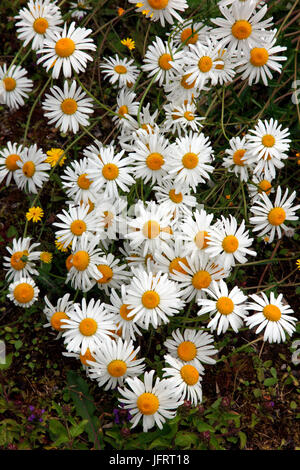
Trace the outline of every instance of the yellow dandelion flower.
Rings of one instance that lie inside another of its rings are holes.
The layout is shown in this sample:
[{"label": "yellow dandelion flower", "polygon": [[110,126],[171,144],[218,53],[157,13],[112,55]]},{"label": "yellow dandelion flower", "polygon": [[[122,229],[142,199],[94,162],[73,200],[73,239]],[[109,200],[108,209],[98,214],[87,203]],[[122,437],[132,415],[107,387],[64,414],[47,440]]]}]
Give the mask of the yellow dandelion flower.
[{"label": "yellow dandelion flower", "polygon": [[44,213],[41,207],[31,207],[27,213],[26,214],[26,218],[29,222],[31,220],[35,223],[41,220],[41,219],[44,215]]},{"label": "yellow dandelion flower", "polygon": [[44,263],[48,264],[52,262],[52,259],[53,255],[49,252],[48,252],[45,251],[40,254],[40,260]]},{"label": "yellow dandelion flower", "polygon": [[136,49],[135,48],[135,44],[134,40],[130,39],[132,38],[129,38],[121,40],[121,44],[125,46],[130,50]]},{"label": "yellow dandelion flower", "polygon": [[296,264],[296,265],[299,271],[300,269],[300,259],[297,259]]},{"label": "yellow dandelion flower", "polygon": [[48,156],[45,161],[51,165],[51,167],[54,167],[59,161],[59,166],[61,166],[64,164],[66,157],[67,156],[62,156],[65,150],[57,148],[52,148],[51,150],[47,151],[47,154]]}]

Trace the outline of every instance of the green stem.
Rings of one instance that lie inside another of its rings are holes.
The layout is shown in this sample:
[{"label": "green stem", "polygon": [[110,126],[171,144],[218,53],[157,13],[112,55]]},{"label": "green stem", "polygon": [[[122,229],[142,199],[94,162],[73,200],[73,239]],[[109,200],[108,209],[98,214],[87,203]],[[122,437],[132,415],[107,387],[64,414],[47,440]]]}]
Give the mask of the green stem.
[{"label": "green stem", "polygon": [[30,123],[33,112],[40,98],[44,92],[48,85],[51,79],[51,76],[50,76],[38,95],[32,106],[27,119],[24,136],[23,143],[24,147],[25,146]]},{"label": "green stem", "polygon": [[23,43],[20,48],[14,58],[9,66],[6,74],[4,75],[7,76],[8,76],[8,74],[10,70],[14,64],[21,53],[23,49]]},{"label": "green stem", "polygon": [[143,102],[156,78],[159,72],[157,72],[152,78],[142,97],[138,108],[137,118],[139,125],[140,127],[141,125],[140,118],[140,114]]}]

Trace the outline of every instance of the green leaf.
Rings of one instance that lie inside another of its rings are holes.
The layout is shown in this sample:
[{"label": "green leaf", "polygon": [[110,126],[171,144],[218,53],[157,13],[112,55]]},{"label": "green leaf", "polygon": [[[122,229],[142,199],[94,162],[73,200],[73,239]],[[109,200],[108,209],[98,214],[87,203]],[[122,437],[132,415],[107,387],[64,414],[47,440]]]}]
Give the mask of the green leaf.
[{"label": "green leaf", "polygon": [[277,378],[273,377],[271,378],[269,378],[265,379],[264,384],[264,385],[270,387],[268,386],[272,386],[276,384],[277,382]]},{"label": "green leaf", "polygon": [[264,370],[262,368],[258,368],[257,371],[257,377],[259,382],[263,382],[264,380]]},{"label": "green leaf", "polygon": [[80,424],[75,425],[70,428],[70,434],[72,437],[76,437],[83,433],[85,430],[86,426],[88,422],[88,420],[84,420],[79,423]]},{"label": "green leaf", "polygon": [[199,432],[203,432],[207,431],[214,432],[214,428],[210,425],[209,424],[202,421],[202,422],[197,423],[196,425],[197,429]]},{"label": "green leaf", "polygon": [[175,439],[175,446],[183,447],[185,448],[189,448],[192,446],[190,445],[195,445],[197,444],[199,440],[198,436],[194,433],[187,432],[183,431],[179,431]]},{"label": "green leaf", "polygon": [[245,433],[241,431],[238,434],[238,435],[240,439],[240,449],[241,449],[245,448],[247,440],[247,437]]},{"label": "green leaf", "polygon": [[15,341],[14,345],[16,350],[18,350],[22,347],[23,343],[21,340],[16,340],[18,341]]},{"label": "green leaf", "polygon": [[55,419],[51,419],[49,423],[49,430],[50,436],[53,441],[56,441],[52,444],[55,446],[58,446],[64,443],[69,441],[69,438],[67,430],[59,420]]},{"label": "green leaf", "polygon": [[298,406],[296,402],[295,401],[291,401],[290,404],[290,408],[294,410],[298,408]]},{"label": "green leaf", "polygon": [[18,234],[16,227],[12,226],[10,226],[7,231],[6,236],[9,238],[17,236]]},{"label": "green leaf", "polygon": [[12,362],[13,354],[14,353],[10,353],[6,356],[5,361],[5,363],[3,364],[0,363],[0,370],[5,370],[9,368]]}]

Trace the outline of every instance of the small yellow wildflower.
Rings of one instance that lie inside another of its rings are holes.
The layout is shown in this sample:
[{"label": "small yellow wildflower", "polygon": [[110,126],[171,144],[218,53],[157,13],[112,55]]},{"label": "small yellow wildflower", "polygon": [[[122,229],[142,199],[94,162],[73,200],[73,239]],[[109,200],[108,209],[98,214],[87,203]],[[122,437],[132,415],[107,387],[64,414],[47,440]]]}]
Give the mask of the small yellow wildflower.
[{"label": "small yellow wildflower", "polygon": [[227,200],[229,200],[231,196],[229,195],[227,195],[225,196]]},{"label": "small yellow wildflower", "polygon": [[130,39],[132,38],[129,38],[121,40],[121,44],[127,47],[128,47],[129,50],[131,50],[135,49],[135,44],[134,40]]},{"label": "small yellow wildflower", "polygon": [[71,245],[71,244],[66,248],[65,249],[63,245],[59,240],[59,238],[55,240],[55,243],[56,247],[59,251],[66,252],[67,252]]},{"label": "small yellow wildflower", "polygon": [[27,213],[26,214],[26,218],[29,222],[31,220],[35,223],[41,220],[41,219],[44,215],[44,213],[41,207],[31,207]]},{"label": "small yellow wildflower", "polygon": [[296,262],[296,267],[297,265],[298,270],[300,270],[300,260],[299,258]]},{"label": "small yellow wildflower", "polygon": [[[57,163],[59,161],[59,167],[63,165],[66,158],[66,156],[61,157],[63,155],[64,151],[63,149],[55,148],[50,149],[52,150],[47,151],[47,155],[48,155],[47,159],[44,161],[51,165],[51,167],[54,167]],[[60,158],[61,158],[60,162],[59,160]]]},{"label": "small yellow wildflower", "polygon": [[125,12],[125,10],[123,8],[119,7],[117,11],[118,11],[118,16],[122,16]]},{"label": "small yellow wildflower", "polygon": [[40,260],[44,263],[48,264],[52,262],[52,259],[53,255],[49,252],[48,252],[45,251],[40,254]]}]

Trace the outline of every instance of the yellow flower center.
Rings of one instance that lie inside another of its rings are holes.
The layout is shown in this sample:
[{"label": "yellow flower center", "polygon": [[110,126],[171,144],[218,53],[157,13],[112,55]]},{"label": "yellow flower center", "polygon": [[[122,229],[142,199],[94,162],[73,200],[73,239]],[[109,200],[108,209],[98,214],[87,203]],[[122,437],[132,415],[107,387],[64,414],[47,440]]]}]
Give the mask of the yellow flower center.
[{"label": "yellow flower center", "polygon": [[[223,63],[219,63],[215,65],[215,68],[219,70],[223,70],[224,68],[224,61]],[[218,60],[220,60],[219,57]]]},{"label": "yellow flower center", "polygon": [[38,18],[34,21],[33,26],[34,31],[39,34],[44,34],[46,31],[49,25],[47,20],[45,18],[39,17],[41,18]]},{"label": "yellow flower center", "polygon": [[261,48],[255,47],[250,52],[250,61],[253,66],[261,67],[267,63],[269,56],[268,52],[265,48]]},{"label": "yellow flower center", "polygon": [[276,321],[280,320],[281,316],[281,311],[276,305],[270,304],[268,305],[266,305],[263,310],[263,314],[268,320],[276,322]]},{"label": "yellow flower center", "polygon": [[73,255],[72,263],[75,268],[79,271],[83,271],[88,267],[89,263],[89,255],[86,251],[80,250]]},{"label": "yellow flower center", "polygon": [[234,308],[234,304],[232,300],[228,297],[220,297],[216,303],[216,307],[220,314],[227,315],[231,314]]},{"label": "yellow flower center", "polygon": [[169,1],[170,0],[148,0],[150,7],[156,10],[161,10],[165,8],[168,5]]},{"label": "yellow flower center", "polygon": [[16,154],[12,154],[7,156],[5,162],[6,168],[10,171],[14,171],[18,169],[19,168],[16,162],[20,160],[20,156]]},{"label": "yellow flower center", "polygon": [[125,105],[123,105],[119,108],[118,113],[121,117],[124,117],[125,114],[128,114],[128,107]]},{"label": "yellow flower center", "polygon": [[233,253],[234,252],[238,249],[239,243],[237,238],[233,235],[228,235],[223,239],[222,246],[225,252],[229,253]]},{"label": "yellow flower center", "polygon": [[267,134],[262,137],[262,144],[266,147],[273,147],[275,143],[275,139],[272,135],[268,134]]},{"label": "yellow flower center", "polygon": [[195,119],[194,116],[194,114],[190,111],[185,111],[184,114],[185,119],[189,121],[191,121]]},{"label": "yellow flower center", "polygon": [[181,203],[183,199],[183,196],[181,192],[177,193],[175,193],[175,189],[171,189],[169,192],[169,197],[171,200],[173,202],[177,204]]},{"label": "yellow flower center", "polygon": [[55,50],[57,55],[62,58],[71,56],[75,50],[75,44],[73,40],[69,38],[62,38],[57,41],[57,42],[55,46]]},{"label": "yellow flower center", "polygon": [[183,166],[188,169],[194,169],[198,164],[198,160],[199,162],[198,156],[194,153],[188,152],[190,153],[187,153],[183,156],[182,161]]},{"label": "yellow flower center", "polygon": [[20,283],[15,287],[14,292],[14,298],[20,303],[24,303],[24,304],[29,302],[33,299],[34,295],[34,289],[31,284],[25,283]]},{"label": "yellow flower center", "polygon": [[7,77],[3,79],[4,84],[5,88],[5,90],[9,92],[14,90],[16,86],[16,81],[15,79],[10,77]]},{"label": "yellow flower center", "polygon": [[87,336],[91,336],[95,334],[97,330],[98,326],[96,321],[92,318],[86,318],[82,320],[79,325],[79,329],[82,335]]},{"label": "yellow flower center", "polygon": [[87,361],[91,361],[95,362],[95,358],[92,355],[88,347],[87,349],[84,355],[83,356],[80,352],[80,360],[82,364],[88,366],[88,365]]},{"label": "yellow flower center", "polygon": [[184,382],[189,385],[194,385],[198,382],[199,378],[199,373],[197,369],[193,366],[188,364],[186,365],[184,365],[180,370],[180,374]]},{"label": "yellow flower center", "polygon": [[160,225],[155,221],[151,220],[147,222],[146,222],[143,227],[142,232],[145,237],[151,239],[155,238],[159,235],[160,231]]},{"label": "yellow flower center", "polygon": [[127,73],[127,68],[125,66],[121,65],[118,65],[114,67],[115,72],[119,74],[123,74]]},{"label": "yellow flower center", "polygon": [[246,39],[251,35],[252,29],[252,25],[246,20],[239,20],[234,23],[234,24],[231,29],[233,35],[236,39],[241,40]]},{"label": "yellow flower center", "polygon": [[201,57],[198,63],[198,67],[202,73],[206,73],[210,71],[213,65],[212,59],[208,56],[205,56]]},{"label": "yellow flower center", "polygon": [[71,98],[66,98],[61,104],[61,109],[64,114],[70,115],[74,114],[77,110],[78,106],[76,101],[75,100]]},{"label": "yellow flower center", "polygon": [[161,69],[166,70],[170,70],[172,67],[173,66],[169,63],[172,59],[171,55],[167,53],[165,53],[160,56],[158,63]]},{"label": "yellow flower center", "polygon": [[162,166],[164,164],[164,160],[163,156],[159,153],[152,153],[147,157],[146,161],[146,165],[147,165],[149,169],[154,170],[159,170]]},{"label": "yellow flower center", "polygon": [[107,163],[109,164],[104,165],[102,169],[102,174],[105,179],[109,180],[113,180],[117,178],[119,174],[119,169],[116,164],[111,163]]},{"label": "yellow flower center", "polygon": [[181,266],[179,263],[180,262],[184,264],[184,265],[188,267],[188,263],[185,257],[183,258],[179,257],[175,257],[170,263],[169,268],[169,272],[173,274],[177,274],[174,272],[177,271],[183,274],[186,274],[186,272]]},{"label": "yellow flower center", "polygon": [[181,34],[181,40],[183,44],[186,41],[185,45],[186,44],[194,44],[197,42],[198,38],[198,33],[192,31],[192,28],[188,27],[189,28],[184,29]]},{"label": "yellow flower center", "polygon": [[101,264],[103,265],[98,265],[97,268],[102,274],[104,276],[99,280],[96,281],[101,284],[106,284],[110,282],[112,280],[113,276],[113,270],[107,265],[105,265]]},{"label": "yellow flower center", "polygon": [[205,249],[208,245],[209,238],[208,236],[208,232],[204,230],[205,231],[199,231],[194,238],[194,241],[198,248],[201,249]]},{"label": "yellow flower center", "polygon": [[53,314],[50,321],[52,327],[57,331],[61,331],[63,330],[61,327],[63,323],[62,319],[67,319],[69,318],[65,312],[59,311]]},{"label": "yellow flower center", "polygon": [[24,163],[22,170],[24,175],[29,178],[33,176],[35,172],[35,165],[32,161],[28,161]]},{"label": "yellow flower center", "polygon": [[181,80],[181,86],[185,89],[190,89],[194,88],[195,84],[195,79],[191,84],[187,83],[187,81],[192,74],[190,73],[185,75],[184,75]]},{"label": "yellow flower center", "polygon": [[196,357],[197,351],[196,347],[194,343],[190,341],[184,341],[178,346],[177,351],[178,356],[181,360],[186,361],[191,361]]},{"label": "yellow flower center", "polygon": [[[152,393],[144,393],[138,397],[137,402],[137,406],[141,414],[146,415],[152,415],[158,410],[159,406],[159,401],[157,397],[157,396]],[[148,0],[149,2],[150,4],[150,0]]]},{"label": "yellow flower center", "polygon": [[144,307],[148,309],[152,309],[156,308],[159,304],[160,300],[160,297],[157,292],[153,291],[154,290],[149,290],[144,293],[142,297],[142,303]]},{"label": "yellow flower center", "polygon": [[71,232],[75,235],[78,236],[82,235],[83,232],[85,232],[87,227],[85,222],[83,220],[79,220],[79,219],[72,222],[70,228]]},{"label": "yellow flower center", "polygon": [[11,256],[10,263],[13,269],[18,270],[18,271],[23,269],[26,265],[26,261],[22,261],[21,259],[23,256],[23,255],[27,256],[28,255],[28,251],[26,249],[26,253],[25,251],[16,252]]},{"label": "yellow flower center", "polygon": [[270,182],[266,180],[262,180],[258,185],[260,189],[257,191],[260,193],[265,192],[266,194],[270,194],[272,187],[271,183]]},{"label": "yellow flower center", "polygon": [[235,151],[233,155],[233,161],[235,164],[236,165],[240,166],[244,166],[244,161],[242,160],[245,154],[246,150],[244,149],[239,149]]},{"label": "yellow flower center", "polygon": [[91,181],[86,177],[88,175],[85,173],[81,175],[80,175],[77,180],[77,185],[82,189],[89,189],[90,185],[91,185]]},{"label": "yellow flower center", "polygon": [[194,287],[194,288],[199,290],[203,288],[207,288],[210,284],[211,282],[211,278],[210,274],[206,271],[205,270],[201,270],[194,274],[194,275],[192,279],[192,284]]},{"label": "yellow flower center", "polygon": [[128,317],[129,313],[133,310],[132,309],[128,309],[128,305],[124,304],[122,304],[120,308],[120,314],[121,318],[125,320],[126,321],[131,321],[133,319],[135,315]]},{"label": "yellow flower center", "polygon": [[268,220],[270,224],[274,226],[278,226],[282,224],[285,220],[286,218],[286,214],[284,209],[280,207],[272,208],[268,215]]},{"label": "yellow flower center", "polygon": [[73,256],[71,253],[67,258],[65,262],[67,270],[70,271],[71,267],[72,269],[73,264],[72,262]]},{"label": "yellow flower center", "polygon": [[107,369],[108,373],[113,377],[119,377],[123,376],[126,372],[127,371],[127,367],[126,363],[122,360],[113,360],[108,364]]}]

